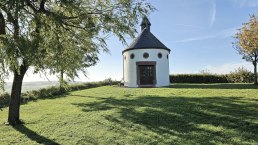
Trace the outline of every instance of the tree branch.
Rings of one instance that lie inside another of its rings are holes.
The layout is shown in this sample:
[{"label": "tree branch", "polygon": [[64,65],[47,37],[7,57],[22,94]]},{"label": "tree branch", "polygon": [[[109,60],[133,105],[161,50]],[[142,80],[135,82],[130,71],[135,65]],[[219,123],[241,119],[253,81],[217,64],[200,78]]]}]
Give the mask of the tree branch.
[{"label": "tree branch", "polygon": [[0,35],[2,35],[6,34],[5,28],[6,28],[5,20],[3,15],[1,11],[0,12]]}]

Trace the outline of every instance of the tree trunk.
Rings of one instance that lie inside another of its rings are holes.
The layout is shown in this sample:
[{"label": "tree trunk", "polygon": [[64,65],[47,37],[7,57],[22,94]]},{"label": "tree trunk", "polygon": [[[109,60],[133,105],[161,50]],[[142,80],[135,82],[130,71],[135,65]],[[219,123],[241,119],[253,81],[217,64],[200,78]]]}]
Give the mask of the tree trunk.
[{"label": "tree trunk", "polygon": [[257,80],[257,62],[253,62],[254,68],[254,84],[257,85],[258,85]]},{"label": "tree trunk", "polygon": [[21,92],[23,79],[26,72],[28,68],[27,66],[22,65],[20,68],[20,72],[14,71],[14,76],[12,88],[11,93],[11,97],[9,105],[8,123],[10,123],[8,124],[15,126],[13,125],[21,124],[20,117],[20,110]]},{"label": "tree trunk", "polygon": [[60,85],[59,91],[62,92],[64,91],[64,84],[65,86],[64,81],[64,77],[63,79],[64,71],[62,70],[61,69],[59,81]]}]

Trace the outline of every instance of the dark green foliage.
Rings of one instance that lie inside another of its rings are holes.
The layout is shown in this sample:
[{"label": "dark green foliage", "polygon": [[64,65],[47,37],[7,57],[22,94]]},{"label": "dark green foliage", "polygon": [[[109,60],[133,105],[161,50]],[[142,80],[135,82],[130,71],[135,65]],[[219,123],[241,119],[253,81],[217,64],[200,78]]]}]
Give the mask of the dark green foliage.
[{"label": "dark green foliage", "polygon": [[169,88],[176,89],[201,89],[205,90],[210,89],[219,89],[217,90],[226,89],[230,90],[233,89],[243,90],[248,89],[258,89],[258,86],[248,83],[219,83],[207,84],[203,84],[197,83],[199,84],[189,83],[174,83],[170,85]]},{"label": "dark green foliage", "polygon": [[7,106],[9,102],[10,96],[8,93],[3,93],[5,94],[0,94],[0,109]]},{"label": "dark green foliage", "polygon": [[173,83],[228,83],[228,81],[226,75],[221,75],[205,74],[179,74],[177,75],[170,75],[170,82]]},{"label": "dark green foliage", "polygon": [[224,75],[222,74],[212,74],[208,73],[198,74],[186,74],[170,75],[170,82],[173,83],[249,83],[253,82],[254,76],[252,72],[248,70],[243,67],[240,67],[234,71]]}]

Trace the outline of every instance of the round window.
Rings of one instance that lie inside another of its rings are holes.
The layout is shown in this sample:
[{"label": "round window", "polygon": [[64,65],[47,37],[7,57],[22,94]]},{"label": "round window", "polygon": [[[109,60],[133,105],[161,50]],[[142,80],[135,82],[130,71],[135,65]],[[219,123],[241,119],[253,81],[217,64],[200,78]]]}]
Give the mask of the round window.
[{"label": "round window", "polygon": [[158,58],[162,58],[162,53],[158,53]]},{"label": "round window", "polygon": [[143,55],[143,56],[146,60],[149,56],[149,54],[145,52]]},{"label": "round window", "polygon": [[135,55],[133,54],[131,54],[130,57],[132,59],[134,59]]}]

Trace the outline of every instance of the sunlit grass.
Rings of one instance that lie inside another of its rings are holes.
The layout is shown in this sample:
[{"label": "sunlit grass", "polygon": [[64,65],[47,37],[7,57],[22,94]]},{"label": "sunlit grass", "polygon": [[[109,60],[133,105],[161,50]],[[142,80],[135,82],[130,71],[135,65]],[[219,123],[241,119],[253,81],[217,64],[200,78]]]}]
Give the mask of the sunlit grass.
[{"label": "sunlit grass", "polygon": [[26,104],[21,106],[21,117],[25,123],[14,128],[4,125],[7,117],[7,108],[0,112],[0,144],[35,144],[39,143],[46,144],[258,144],[258,87],[250,84],[176,84],[168,88],[121,88],[114,86],[109,86],[73,92],[65,97],[50,99],[40,100]]}]

